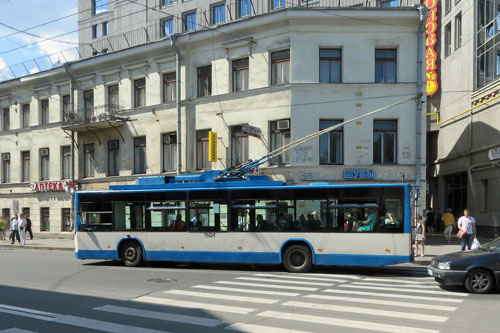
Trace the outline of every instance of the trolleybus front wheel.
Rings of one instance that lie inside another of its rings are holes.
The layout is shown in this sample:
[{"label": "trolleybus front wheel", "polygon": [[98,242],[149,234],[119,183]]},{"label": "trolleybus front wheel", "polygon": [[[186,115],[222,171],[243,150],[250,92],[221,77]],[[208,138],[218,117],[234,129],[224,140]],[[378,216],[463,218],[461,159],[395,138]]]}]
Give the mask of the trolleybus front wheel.
[{"label": "trolleybus front wheel", "polygon": [[301,273],[306,272],[310,270],[312,266],[312,258],[311,251],[306,246],[302,245],[292,245],[286,249],[283,258],[283,264],[286,270],[293,273]]},{"label": "trolleybus front wheel", "polygon": [[143,257],[141,245],[134,241],[128,241],[121,247],[120,256],[121,260],[124,265],[130,267],[134,267],[138,266],[142,263]]}]

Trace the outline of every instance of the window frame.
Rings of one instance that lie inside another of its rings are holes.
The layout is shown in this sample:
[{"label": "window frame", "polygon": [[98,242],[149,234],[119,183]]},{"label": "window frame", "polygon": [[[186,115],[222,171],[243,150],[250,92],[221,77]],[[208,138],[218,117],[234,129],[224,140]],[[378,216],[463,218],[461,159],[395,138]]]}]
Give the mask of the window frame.
[{"label": "window frame", "polygon": [[22,128],[29,128],[30,126],[30,103],[24,103],[26,104],[22,104]]},{"label": "window frame", "polygon": [[[21,182],[29,182],[30,180],[30,173],[31,155],[29,150],[27,151],[21,151]],[[26,164],[26,160],[27,162],[28,160],[27,165]]]},{"label": "window frame", "polygon": [[[290,68],[291,64],[290,49],[288,49],[277,51],[271,52],[270,58],[271,60],[271,85],[283,85],[290,84],[291,80],[291,73]],[[286,53],[284,52],[288,52],[288,57],[280,59],[272,59],[279,54]],[[284,75],[285,71],[288,71],[288,75]],[[286,83],[284,78],[287,76],[288,80],[287,79]],[[287,70],[284,70],[285,66],[288,66]],[[275,67],[278,69],[274,70],[274,68]],[[276,72],[276,75],[273,74]]]},{"label": "window frame", "polygon": [[[270,151],[274,151],[274,150],[284,146],[291,142],[291,118],[285,118],[283,119],[269,121],[269,143]],[[269,165],[286,165],[291,163],[291,152],[289,151],[269,160]],[[289,123],[289,128],[286,130],[281,130],[277,129],[279,121],[286,121],[286,119]],[[288,142],[286,142],[286,134],[288,134]],[[274,139],[275,136],[272,134],[276,134],[277,139]]]},{"label": "window frame", "polygon": [[[230,164],[229,162],[230,167],[235,167],[244,163],[248,161],[249,157],[249,143],[248,134],[244,133],[242,129],[242,124],[230,126]],[[238,156],[236,156],[235,151],[236,146],[235,141],[237,141],[239,146],[238,151]],[[236,160],[236,157],[237,157],[241,160]]]},{"label": "window frame", "polygon": [[92,0],[92,12],[94,16],[99,15],[105,13],[109,11],[109,1],[107,0]]},{"label": "window frame", "polygon": [[[345,152],[344,145],[345,141],[344,140],[344,126],[333,130],[319,136],[319,165],[344,165],[344,156]],[[332,162],[332,153],[331,149],[332,145],[332,134],[337,134],[340,133],[341,145],[341,153],[340,162]],[[328,135],[328,150],[327,148],[328,156],[328,162],[322,162],[321,153],[322,152],[321,139],[324,135]],[[334,125],[344,123],[344,119],[319,119],[319,130],[322,130],[322,126],[322,122],[336,122],[338,123]],[[333,126],[333,125],[328,125],[324,129]]]},{"label": "window frame", "polygon": [[[225,2],[221,2],[213,4],[212,4],[210,9],[211,15],[211,24],[214,25],[224,23],[226,22],[225,11],[226,13],[226,7]],[[217,15],[217,9],[221,9],[222,8],[221,14],[222,18],[221,20],[216,21]]]},{"label": "window frame", "polygon": [[[177,170],[177,136],[176,132],[162,133],[162,172],[171,172]],[[169,159],[167,164],[167,145],[169,153],[168,155]],[[168,137],[168,142],[166,141]]]},{"label": "window frame", "polygon": [[[168,37],[173,34],[174,34],[174,26],[173,19],[174,18],[170,17],[161,20],[161,29],[162,37]],[[167,34],[166,24],[168,23],[169,27],[168,31],[170,32]]]},{"label": "window frame", "polygon": [[[397,48],[376,48],[375,51],[375,83],[397,83],[398,81],[397,72],[398,74],[398,61],[397,63],[398,56],[398,52]],[[394,77],[393,81],[388,81],[387,78],[387,63],[394,63]],[[378,57],[377,58],[377,52],[381,51],[390,51],[394,52],[394,58]],[[384,64],[383,69],[383,76],[382,80],[377,80],[377,63],[381,63],[380,62]]]},{"label": "window frame", "polygon": [[[382,165],[393,165],[398,164],[398,119],[374,119],[373,122],[373,164]],[[393,155],[394,161],[392,162],[386,162],[386,155],[384,151],[386,133],[394,133],[394,151]],[[382,133],[381,147],[380,152],[381,156],[380,157],[380,162],[375,162],[375,133]],[[376,129],[376,122],[382,123],[383,122],[393,122],[395,126],[395,129],[389,129],[391,130],[383,129]]]},{"label": "window frame", "polygon": [[[116,139],[114,140],[109,140],[107,143],[107,176],[119,176],[120,170],[120,141]],[[112,146],[115,142],[116,143],[116,147],[112,147]]]},{"label": "window frame", "polygon": [[10,130],[10,108],[8,107],[6,107],[2,109],[2,131],[6,131]]},{"label": "window frame", "polygon": [[71,179],[71,146],[67,145],[65,146],[61,146],[61,179]]},{"label": "window frame", "polygon": [[144,78],[137,78],[139,79],[134,79],[134,108],[138,108],[147,106],[146,105],[146,79]]},{"label": "window frame", "polygon": [[[203,97],[211,96],[212,78],[212,65],[208,65],[206,66],[202,66],[197,68],[197,82],[198,98]],[[202,91],[201,82],[203,81],[206,80],[206,86],[207,86],[206,90]],[[207,70],[207,73],[201,73],[202,70]]]},{"label": "window frame", "polygon": [[270,2],[270,9],[272,10],[276,10],[286,8],[286,1],[284,0],[269,0]]},{"label": "window frame", "polygon": [[40,232],[50,232],[50,207],[40,207]]},{"label": "window frame", "polygon": [[[231,64],[232,70],[232,92],[244,91],[249,89],[249,58],[249,57],[232,60]],[[241,89],[236,90],[237,87],[235,83],[238,81]],[[246,61],[246,64],[238,65],[241,61]],[[238,74],[239,79],[235,78]]]},{"label": "window frame", "polygon": [[[134,158],[134,165],[133,174],[146,174],[147,172],[147,154],[146,156],[147,150],[146,152],[147,145],[146,136],[136,136],[138,137],[134,137],[134,144],[133,148],[134,148],[133,154]],[[137,158],[139,158],[139,162],[137,164],[136,161]],[[138,155],[138,154],[142,154],[142,158]],[[138,142],[141,141],[144,140],[143,142]]]},{"label": "window frame", "polygon": [[[2,161],[1,159],[2,171],[2,183],[10,183],[11,181],[11,172],[10,168],[11,164],[10,162],[11,158],[11,154],[9,153],[2,153],[1,155]],[[8,156],[8,158],[4,157],[7,156]]]},{"label": "window frame", "polygon": [[[182,14],[183,32],[187,32],[196,31],[197,29],[197,14],[196,10],[192,11],[189,11]],[[194,18],[194,21],[191,19]]]},{"label": "window frame", "polygon": [[102,36],[108,36],[109,34],[109,23],[108,21],[104,21],[103,23],[102,21],[101,28],[102,32]]},{"label": "window frame", "polygon": [[88,144],[84,144],[84,152],[83,156],[84,160],[84,178],[88,178],[95,177],[95,147],[94,143],[86,143]]},{"label": "window frame", "polygon": [[[240,18],[248,17],[253,15],[253,1],[251,0],[237,0],[237,13],[236,17],[239,19]],[[241,6],[244,2],[245,6]],[[243,13],[243,9],[245,9],[244,11]]]},{"label": "window frame", "polygon": [[49,123],[49,99],[44,99],[40,100],[40,125],[44,125]]},{"label": "window frame", "polygon": [[202,129],[196,131],[196,170],[207,170],[211,169],[211,163],[209,160],[209,152],[208,148],[209,142],[209,133],[212,129]]},{"label": "window frame", "polygon": [[451,22],[449,22],[449,23],[445,25],[444,30],[443,38],[444,38],[443,48],[444,50],[444,58],[446,58],[450,56],[452,52],[452,31]]},{"label": "window frame", "polygon": [[[319,51],[319,82],[324,83],[342,83],[342,48],[320,48]],[[321,78],[321,67],[322,61],[327,61],[329,66],[328,81],[322,81]],[[333,74],[335,69],[332,65],[336,63],[339,63],[339,69],[340,67],[339,76],[338,74],[339,79],[338,81],[332,80]],[[332,51],[339,52],[339,56],[337,57],[322,56],[321,53],[323,51]]]},{"label": "window frame", "polygon": [[455,26],[454,37],[455,50],[459,49],[462,45],[462,37],[463,39],[462,32],[462,12],[459,12],[455,17],[454,22]]},{"label": "window frame", "polygon": [[176,72],[174,71],[172,72],[168,72],[163,74],[162,77],[162,95],[163,103],[171,103],[176,101],[176,82],[177,84],[176,76]]},{"label": "window frame", "polygon": [[[50,150],[49,146],[44,148],[40,148],[39,150],[40,166],[40,175],[39,177],[41,181],[46,180],[50,180]],[[47,149],[48,153],[47,155],[43,156],[41,152],[45,149]]]}]

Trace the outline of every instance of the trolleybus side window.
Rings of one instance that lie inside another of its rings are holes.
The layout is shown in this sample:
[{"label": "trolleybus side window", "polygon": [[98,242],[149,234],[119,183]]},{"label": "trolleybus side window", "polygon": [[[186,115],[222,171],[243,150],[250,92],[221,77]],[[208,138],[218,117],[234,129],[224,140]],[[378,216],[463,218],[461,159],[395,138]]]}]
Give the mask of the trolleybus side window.
[{"label": "trolleybus side window", "polygon": [[194,201],[190,201],[189,230],[192,231],[221,232],[228,231],[228,209],[225,201],[199,200]]},{"label": "trolleybus side window", "polygon": [[81,203],[79,212],[80,216],[80,224],[82,225],[81,230],[84,231],[112,231],[112,215],[111,204],[106,202],[90,202],[88,203]]},{"label": "trolleybus side window", "polygon": [[277,206],[276,200],[237,200],[232,202],[231,222],[232,230],[235,231],[248,231],[252,232],[257,231],[261,232],[274,231],[278,231]]},{"label": "trolleybus side window", "polygon": [[114,222],[115,230],[119,231],[140,230],[146,230],[146,204],[141,202],[118,202],[113,204],[113,218]]},{"label": "trolleybus side window", "polygon": [[152,202],[148,203],[148,207],[146,209],[146,214],[149,215],[150,225],[150,230],[167,231],[186,231],[186,206],[185,202],[175,201],[160,201],[158,202]]}]

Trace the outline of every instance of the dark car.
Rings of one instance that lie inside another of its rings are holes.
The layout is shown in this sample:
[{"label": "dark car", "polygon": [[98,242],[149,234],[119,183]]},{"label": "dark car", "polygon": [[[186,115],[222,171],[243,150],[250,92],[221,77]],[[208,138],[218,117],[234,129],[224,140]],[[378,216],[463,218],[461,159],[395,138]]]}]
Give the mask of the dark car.
[{"label": "dark car", "polygon": [[453,253],[440,256],[433,259],[428,267],[428,274],[434,277],[437,282],[442,285],[464,285],[467,290],[472,293],[486,293],[495,287],[500,291],[500,238],[485,244],[477,250]]}]

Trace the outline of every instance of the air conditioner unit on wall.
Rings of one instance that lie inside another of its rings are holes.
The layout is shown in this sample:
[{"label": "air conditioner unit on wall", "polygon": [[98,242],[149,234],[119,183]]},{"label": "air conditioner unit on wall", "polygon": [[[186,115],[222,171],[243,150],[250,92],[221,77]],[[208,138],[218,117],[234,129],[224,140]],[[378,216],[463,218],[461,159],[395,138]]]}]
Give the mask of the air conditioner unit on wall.
[{"label": "air conditioner unit on wall", "polygon": [[40,155],[43,156],[48,156],[49,154],[49,149],[47,148],[44,148],[40,149]]},{"label": "air conditioner unit on wall", "polygon": [[10,159],[10,154],[4,154],[3,153],[2,158],[4,161],[9,161]]},{"label": "air conditioner unit on wall", "polygon": [[277,122],[277,130],[288,130],[290,127],[290,121],[288,120],[281,120]]}]

